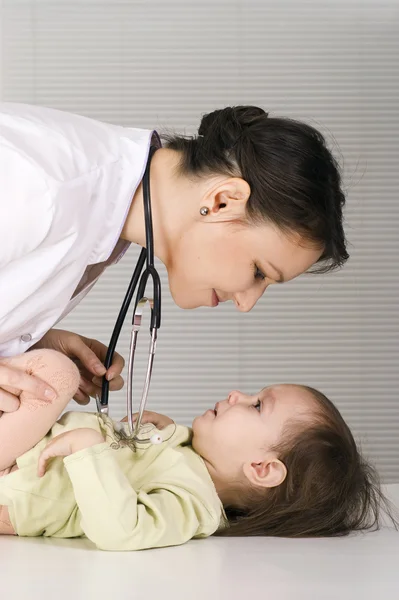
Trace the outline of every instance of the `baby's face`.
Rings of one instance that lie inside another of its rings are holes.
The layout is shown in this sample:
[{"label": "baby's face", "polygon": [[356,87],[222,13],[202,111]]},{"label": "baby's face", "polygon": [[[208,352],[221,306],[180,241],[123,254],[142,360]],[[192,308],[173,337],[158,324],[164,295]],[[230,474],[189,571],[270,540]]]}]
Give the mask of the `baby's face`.
[{"label": "baby's face", "polygon": [[246,395],[238,391],[231,392],[228,398],[216,404],[214,408],[195,418],[193,425],[193,448],[224,478],[235,478],[241,475],[244,466],[263,462],[273,446],[279,443],[285,426],[292,419],[310,421],[315,408],[315,401],[310,392],[301,386],[285,384],[264,388],[256,395]]}]

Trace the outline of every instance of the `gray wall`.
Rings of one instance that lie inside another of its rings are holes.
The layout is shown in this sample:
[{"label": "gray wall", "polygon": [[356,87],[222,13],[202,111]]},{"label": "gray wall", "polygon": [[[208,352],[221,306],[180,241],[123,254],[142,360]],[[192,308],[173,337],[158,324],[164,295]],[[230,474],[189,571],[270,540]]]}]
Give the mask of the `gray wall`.
[{"label": "gray wall", "polygon": [[[351,260],[341,273],[323,276],[305,276],[289,284],[273,287],[251,313],[243,316],[227,305],[214,310],[181,311],[171,303],[162,266],[164,301],[163,321],[149,405],[185,423],[236,387],[250,392],[273,382],[297,382],[317,386],[334,400],[387,481],[399,481],[399,309],[398,231],[399,227],[399,109],[398,98],[399,2],[340,1],[200,1],[3,0],[1,16],[2,56],[1,93],[4,100],[42,104],[125,125],[194,132],[202,113],[227,104],[255,103],[271,112],[303,119],[324,131],[344,168],[348,204],[346,229],[350,244]],[[110,270],[87,298],[63,323],[64,327],[107,341],[137,254],[133,249],[120,264]],[[124,415],[124,393],[112,395],[113,416]],[[125,332],[119,350],[126,355],[128,336]],[[142,380],[144,362],[141,357],[139,372]],[[143,357],[147,348],[147,339],[140,349]]]}]

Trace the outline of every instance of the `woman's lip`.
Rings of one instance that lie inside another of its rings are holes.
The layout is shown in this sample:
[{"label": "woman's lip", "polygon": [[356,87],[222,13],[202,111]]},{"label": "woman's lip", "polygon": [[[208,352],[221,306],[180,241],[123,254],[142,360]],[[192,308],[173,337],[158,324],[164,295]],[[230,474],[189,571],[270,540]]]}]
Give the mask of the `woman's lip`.
[{"label": "woman's lip", "polygon": [[215,290],[213,288],[212,299],[212,307],[216,307],[218,306],[220,301],[217,294]]}]

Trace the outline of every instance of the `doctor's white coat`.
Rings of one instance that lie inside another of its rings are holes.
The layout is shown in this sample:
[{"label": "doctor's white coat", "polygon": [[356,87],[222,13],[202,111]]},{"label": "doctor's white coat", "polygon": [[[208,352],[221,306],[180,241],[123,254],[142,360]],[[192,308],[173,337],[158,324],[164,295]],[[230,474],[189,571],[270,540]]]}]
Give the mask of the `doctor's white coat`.
[{"label": "doctor's white coat", "polygon": [[5,103],[0,103],[0,356],[12,356],[23,352],[40,339],[76,302],[70,301],[88,266],[107,261],[116,246],[135,191],[143,176],[153,132],[148,130],[125,128],[99,122],[80,116],[40,107]]}]

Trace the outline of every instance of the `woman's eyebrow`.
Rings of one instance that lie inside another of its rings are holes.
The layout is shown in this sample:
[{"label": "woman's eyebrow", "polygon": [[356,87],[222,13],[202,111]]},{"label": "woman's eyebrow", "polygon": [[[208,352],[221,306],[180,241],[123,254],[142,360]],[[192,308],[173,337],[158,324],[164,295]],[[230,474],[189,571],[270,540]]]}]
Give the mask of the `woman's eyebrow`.
[{"label": "woman's eyebrow", "polygon": [[[269,262],[267,264],[278,274],[278,278],[274,280],[277,282],[275,283],[284,283],[284,276],[281,270],[276,267],[276,266]],[[267,273],[267,270],[266,271]]]}]

